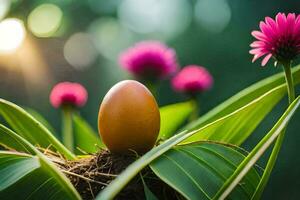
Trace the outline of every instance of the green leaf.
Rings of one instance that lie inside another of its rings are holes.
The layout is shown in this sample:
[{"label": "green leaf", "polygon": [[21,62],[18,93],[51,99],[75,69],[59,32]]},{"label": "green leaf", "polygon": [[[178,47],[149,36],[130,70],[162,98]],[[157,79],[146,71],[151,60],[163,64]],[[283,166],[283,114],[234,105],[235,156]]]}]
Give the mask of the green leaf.
[{"label": "green leaf", "polygon": [[260,158],[263,154],[268,148],[276,139],[279,135],[285,129],[288,124],[288,123],[299,107],[300,105],[300,95],[288,108],[279,120],[275,125],[269,132],[255,147],[237,168],[234,173],[230,176],[219,190],[217,194],[214,197],[214,199],[225,199],[240,182],[243,178],[248,172],[251,168]]},{"label": "green leaf", "polygon": [[11,136],[6,133],[6,130],[1,127],[1,123],[0,126],[0,146],[4,147],[5,150],[9,150],[22,152],[29,153],[34,153],[34,151],[33,151],[17,139],[16,138]]},{"label": "green leaf", "polygon": [[191,113],[193,109],[193,105],[192,102],[188,101],[188,102],[179,103],[166,106],[160,108],[161,123],[160,132],[158,138],[159,139],[166,139],[173,135],[178,128],[182,125]]},{"label": "green leaf", "polygon": [[37,156],[22,154],[16,152],[12,153],[13,152],[0,151],[0,200],[23,199],[41,199],[46,200],[50,199],[63,200],[68,199],[73,200],[80,199],[79,197],[69,192],[63,187],[59,184],[51,172],[41,161]]},{"label": "green leaf", "polygon": [[75,157],[65,146],[56,139],[46,127],[23,109],[16,105],[3,99],[0,99],[0,113],[5,119],[12,128],[20,135],[34,145],[38,145],[45,148],[52,146],[59,152],[67,158],[70,159],[74,159]]},{"label": "green leaf", "polygon": [[42,124],[52,133],[56,133],[55,129],[52,126],[40,113],[35,110],[31,108],[25,108],[26,111],[31,115],[38,121]]},{"label": "green leaf", "polygon": [[[17,143],[22,145],[26,151],[34,156],[17,153],[8,152],[4,151],[0,151],[0,199],[6,200],[15,199],[64,199],[77,200],[81,199],[78,193],[71,183],[59,169],[31,144],[23,138],[4,126],[0,124],[0,135],[6,135],[6,137],[13,138]],[[4,175],[9,173],[9,176]]]},{"label": "green leaf", "polygon": [[[20,153],[12,153],[8,152],[0,151],[0,190],[1,192],[2,191],[20,180],[25,176],[40,167],[40,164],[37,158],[24,154],[24,155]],[[0,197],[2,196],[0,192]]]},{"label": "green leaf", "polygon": [[[232,148],[219,144],[202,142],[204,143],[188,145],[178,146],[168,151],[149,165],[156,175],[180,193],[187,199],[203,200],[212,198],[218,191],[224,183],[234,172],[237,167],[244,158],[244,155]],[[231,195],[228,199],[251,199],[257,185],[258,185],[260,178],[258,174],[253,167],[241,183]]]},{"label": "green leaf", "polygon": [[[94,153],[100,150],[99,149],[99,148],[103,148],[105,147],[103,143],[101,141],[100,137],[97,137],[98,135],[85,120],[75,113],[73,117],[74,127],[74,139],[75,147],[77,147],[85,152],[90,153]],[[78,154],[81,154],[82,152],[77,149],[74,151]]]},{"label": "green leaf", "polygon": [[[195,121],[182,128],[182,130],[193,130],[199,128],[216,120],[225,116],[246,105],[255,99],[264,94],[272,89],[286,83],[285,82],[284,72],[282,72],[262,80],[256,83],[241,91],[227,100],[216,107]],[[300,82],[300,65],[293,68],[292,70],[294,82],[294,85],[298,85]]]},{"label": "green leaf", "polygon": [[146,184],[141,174],[141,179],[143,184],[145,196],[146,200],[158,200],[157,198],[151,191]]},{"label": "green leaf", "polygon": [[195,134],[184,141],[185,144],[202,140],[206,140],[219,141],[232,144],[239,145],[243,143],[265,117],[273,108],[284,96],[286,93],[286,85],[282,85],[275,88],[241,108],[228,115],[201,129]]}]

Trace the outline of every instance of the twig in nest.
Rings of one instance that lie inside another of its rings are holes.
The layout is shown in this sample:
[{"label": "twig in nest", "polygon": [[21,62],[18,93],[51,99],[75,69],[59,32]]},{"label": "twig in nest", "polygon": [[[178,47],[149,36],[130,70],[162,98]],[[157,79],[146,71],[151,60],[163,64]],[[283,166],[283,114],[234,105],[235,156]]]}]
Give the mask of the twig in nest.
[{"label": "twig in nest", "polygon": [[116,177],[119,175],[113,174],[109,174],[97,172],[91,172],[92,174],[97,175],[111,177]]},{"label": "twig in nest", "polygon": [[95,194],[94,196],[93,190],[90,183],[88,182],[87,181],[91,194],[93,199],[95,199]]},{"label": "twig in nest", "polygon": [[63,172],[72,176],[76,176],[76,177],[80,178],[89,182],[92,182],[107,186],[108,184],[98,181],[94,180],[91,179],[81,175],[68,171],[64,170],[60,170]]}]

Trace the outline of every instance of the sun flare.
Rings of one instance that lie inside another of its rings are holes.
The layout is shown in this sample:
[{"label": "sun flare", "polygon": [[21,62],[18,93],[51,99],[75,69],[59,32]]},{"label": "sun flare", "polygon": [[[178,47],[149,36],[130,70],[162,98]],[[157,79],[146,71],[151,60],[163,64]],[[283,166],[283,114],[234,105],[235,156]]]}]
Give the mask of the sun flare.
[{"label": "sun flare", "polygon": [[25,36],[25,30],[23,22],[21,20],[13,18],[8,18],[10,19],[6,19],[1,22],[0,23],[0,53],[9,53],[13,52],[19,47],[20,47],[24,40]]}]

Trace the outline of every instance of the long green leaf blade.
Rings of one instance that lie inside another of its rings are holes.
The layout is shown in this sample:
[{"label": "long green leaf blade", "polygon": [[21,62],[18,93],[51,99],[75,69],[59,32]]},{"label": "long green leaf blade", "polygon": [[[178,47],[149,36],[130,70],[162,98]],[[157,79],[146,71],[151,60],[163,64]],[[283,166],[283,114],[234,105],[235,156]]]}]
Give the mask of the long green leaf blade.
[{"label": "long green leaf blade", "polygon": [[286,88],[285,84],[275,88],[258,98],[243,107],[232,113],[216,121],[211,125],[205,128],[200,130],[195,134],[184,141],[183,143],[189,143],[202,140],[208,140],[219,141],[232,144],[239,145],[243,143],[255,129],[264,118],[283,97],[286,93]]},{"label": "long green leaf blade", "polygon": [[251,168],[263,154],[271,144],[275,141],[278,136],[286,127],[288,123],[300,105],[300,95],[288,108],[279,120],[266,136],[261,140],[244,160],[238,167],[233,174],[223,185],[215,196],[214,199],[225,199],[248,172]]},{"label": "long green leaf blade", "polygon": [[[285,83],[284,73],[282,72],[262,80],[256,83],[241,91],[227,100],[216,107],[201,117],[197,120],[185,126],[182,130],[193,130],[203,126],[225,116],[244,106],[255,99],[271,90],[276,87],[280,86],[280,85]],[[300,83],[300,65],[292,68],[292,72],[295,86]]]},{"label": "long green leaf blade", "polygon": [[26,111],[38,121],[42,124],[52,133],[56,133],[56,131],[52,126],[45,118],[45,117],[40,114],[40,113],[35,110],[31,108],[25,108]]},{"label": "long green leaf blade", "polygon": [[45,148],[52,146],[63,155],[69,159],[74,159],[75,157],[64,145],[58,141],[43,124],[39,122],[33,117],[20,107],[10,102],[0,98],[0,113],[14,130],[20,135],[34,145],[38,145]]}]

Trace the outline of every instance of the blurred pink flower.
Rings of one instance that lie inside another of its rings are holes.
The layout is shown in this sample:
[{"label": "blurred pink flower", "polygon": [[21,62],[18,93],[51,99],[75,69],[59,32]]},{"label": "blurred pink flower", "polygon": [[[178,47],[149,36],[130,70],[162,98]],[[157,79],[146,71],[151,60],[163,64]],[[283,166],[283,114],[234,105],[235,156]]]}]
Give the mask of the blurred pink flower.
[{"label": "blurred pink flower", "polygon": [[174,90],[180,92],[184,92],[190,94],[195,94],[195,93],[204,91],[210,89],[213,83],[213,79],[210,73],[203,67],[195,65],[190,65],[185,67],[172,79],[171,83]]},{"label": "blurred pink flower", "polygon": [[260,24],[260,31],[253,31],[252,34],[257,40],[250,45],[253,49],[249,53],[254,55],[252,62],[265,55],[264,59],[262,61],[262,66],[266,65],[266,64],[272,56],[279,62],[283,63],[288,62],[294,59],[300,52],[300,15],[296,15],[293,13],[289,13],[287,16],[283,13],[278,13],[275,20],[269,17],[265,17],[265,22],[261,21]]},{"label": "blurred pink flower", "polygon": [[132,47],[120,54],[119,61],[121,67],[127,70],[132,74],[139,78],[154,80],[161,79],[166,77],[172,74],[177,71],[177,66],[178,66],[176,58],[176,54],[174,50],[168,47],[164,44],[158,41],[144,41],[136,44]]},{"label": "blurred pink flower", "polygon": [[66,82],[61,82],[54,86],[54,87],[51,92],[50,97],[50,103],[51,103],[53,107],[57,108],[63,105],[70,105],[74,106],[79,107],[83,106],[86,103],[88,95],[86,90],[82,85],[78,83]]}]

